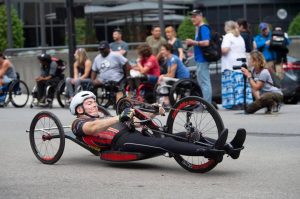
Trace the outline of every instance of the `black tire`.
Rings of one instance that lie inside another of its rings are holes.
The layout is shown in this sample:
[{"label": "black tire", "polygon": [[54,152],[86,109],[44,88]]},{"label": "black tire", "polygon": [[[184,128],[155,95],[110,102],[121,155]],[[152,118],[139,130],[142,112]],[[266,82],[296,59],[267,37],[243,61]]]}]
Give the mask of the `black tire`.
[{"label": "black tire", "polygon": [[169,95],[170,104],[173,106],[176,102],[185,97],[190,96],[197,96],[202,97],[202,92],[199,86],[195,81],[188,79],[183,79],[178,81],[171,87]]},{"label": "black tire", "polygon": [[62,108],[66,108],[67,106],[66,100],[67,102],[66,89],[65,80],[61,80],[58,84],[56,92],[56,97],[59,104]]},{"label": "black tire", "polygon": [[14,107],[20,108],[25,106],[27,103],[29,99],[29,95],[30,95],[28,87],[24,81],[20,80],[16,80],[12,82],[9,88],[9,96],[10,100]]},{"label": "black tire", "polygon": [[[167,123],[168,129],[168,133],[173,134],[187,132],[185,125],[187,122],[191,122],[192,126],[199,131],[201,135],[207,138],[211,138],[215,140],[219,137],[221,132],[224,128],[223,122],[219,114],[214,107],[203,99],[195,96],[186,97],[177,102],[171,110],[168,116]],[[219,163],[214,160],[205,158],[201,156],[186,156],[175,154],[173,154],[175,159],[180,166],[187,170],[191,172],[204,173],[209,171],[215,167]]]},{"label": "black tire", "polygon": [[119,115],[122,113],[125,108],[132,108],[133,106],[132,102],[127,98],[125,97],[123,97],[119,99],[116,105],[116,114]]},{"label": "black tire", "polygon": [[29,135],[30,143],[32,150],[34,154],[42,163],[47,164],[53,164],[57,162],[61,157],[63,153],[65,145],[65,137],[64,130],[60,121],[52,112],[42,111],[35,116],[32,121],[30,127]]}]

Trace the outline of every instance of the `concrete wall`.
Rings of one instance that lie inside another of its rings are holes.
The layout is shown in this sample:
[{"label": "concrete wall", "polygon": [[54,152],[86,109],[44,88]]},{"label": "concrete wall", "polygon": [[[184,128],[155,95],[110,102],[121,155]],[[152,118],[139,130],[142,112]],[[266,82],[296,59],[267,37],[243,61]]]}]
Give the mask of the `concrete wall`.
[{"label": "concrete wall", "polygon": [[[16,69],[20,74],[22,80],[24,80],[27,84],[30,90],[32,89],[35,84],[35,77],[37,77],[40,73],[40,68],[39,63],[36,57],[38,55],[33,55],[31,56],[25,56],[11,57],[10,59],[13,63],[15,65]],[[289,51],[290,49],[289,55],[292,56],[296,57],[300,59],[300,39],[296,39],[298,40],[293,40],[290,46],[289,47]],[[130,59],[135,59],[136,57],[136,51],[134,50],[130,50],[127,56],[129,60]],[[67,61],[68,60],[68,56],[65,52],[64,54],[55,54],[55,56]],[[99,52],[88,52],[88,54],[91,60],[93,60],[98,53]],[[69,76],[69,64],[65,72],[66,76]]]}]

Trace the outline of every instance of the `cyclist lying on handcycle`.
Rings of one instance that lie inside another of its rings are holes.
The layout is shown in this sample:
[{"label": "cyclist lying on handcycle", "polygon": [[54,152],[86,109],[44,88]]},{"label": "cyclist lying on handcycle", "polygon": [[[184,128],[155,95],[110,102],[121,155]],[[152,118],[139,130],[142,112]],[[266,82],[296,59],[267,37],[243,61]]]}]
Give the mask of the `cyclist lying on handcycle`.
[{"label": "cyclist lying on handcycle", "polygon": [[[234,149],[242,147],[246,136],[246,131],[238,131],[237,133],[231,142],[226,144],[226,140],[228,135],[228,130],[223,131],[219,138],[216,140],[212,140],[215,144],[212,146],[204,146],[188,142],[183,142],[171,137],[148,137],[136,130],[132,132],[128,126],[124,124],[127,121],[131,120],[134,115],[134,110],[132,109],[126,108],[120,115],[112,117],[99,119],[98,108],[95,95],[89,91],[83,91],[76,94],[72,100],[70,106],[70,110],[72,114],[77,116],[72,125],[72,131],[79,139],[87,135],[90,135],[98,137],[98,143],[95,143],[101,148],[109,148],[116,151],[148,153],[158,153],[167,152],[177,154],[192,156],[202,156],[213,159],[219,162],[221,161],[224,154],[225,153],[229,155],[234,159],[239,158],[240,151],[234,150]],[[159,114],[163,114],[164,110],[160,106]]]}]

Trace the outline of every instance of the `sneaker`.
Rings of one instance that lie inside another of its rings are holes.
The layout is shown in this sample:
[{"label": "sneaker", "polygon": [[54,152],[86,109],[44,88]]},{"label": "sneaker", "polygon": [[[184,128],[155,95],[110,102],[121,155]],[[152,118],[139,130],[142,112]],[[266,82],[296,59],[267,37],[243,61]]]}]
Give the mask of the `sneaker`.
[{"label": "sneaker", "polygon": [[239,157],[240,153],[241,150],[245,141],[246,137],[246,130],[244,129],[238,129],[236,134],[235,136],[229,144],[226,144],[225,149],[229,156],[230,156],[234,159],[237,159]]},{"label": "sneaker", "polygon": [[280,108],[281,108],[281,104],[279,103],[277,103],[275,102],[272,107],[272,111],[275,112],[279,112]]},{"label": "sneaker", "polygon": [[228,129],[225,128],[221,133],[220,136],[216,141],[214,145],[214,148],[217,149],[221,150],[223,149],[225,144],[226,144],[226,142],[228,135]]}]

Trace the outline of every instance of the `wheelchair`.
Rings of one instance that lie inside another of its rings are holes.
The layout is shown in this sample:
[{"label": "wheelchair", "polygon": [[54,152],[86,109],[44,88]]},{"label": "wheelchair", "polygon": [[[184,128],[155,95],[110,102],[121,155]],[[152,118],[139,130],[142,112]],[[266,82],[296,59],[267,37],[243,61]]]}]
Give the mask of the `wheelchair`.
[{"label": "wheelchair", "polygon": [[[128,77],[127,80],[127,85],[125,90],[126,96],[130,97],[133,101],[136,100],[137,102],[144,103],[153,103],[157,102],[155,88],[155,86],[148,82],[147,81],[145,78],[146,77],[141,77],[137,76],[139,77]],[[133,82],[136,82],[136,85],[134,85],[135,83]]]},{"label": "wheelchair", "polygon": [[[160,102],[160,98],[164,96],[168,96],[169,97],[170,105],[172,106],[181,99],[188,96],[197,96],[202,97],[202,93],[201,89],[195,80],[191,79],[181,79],[177,81],[175,81],[171,80],[167,81],[165,86],[159,86],[157,83],[154,89],[155,94],[157,103],[158,102]],[[163,93],[160,91],[164,88],[169,91],[167,93]]]},{"label": "wheelchair", "polygon": [[18,72],[17,75],[17,79],[12,81],[9,83],[0,87],[0,99],[4,101],[3,105],[4,107],[8,105],[11,102],[14,107],[19,108],[24,107],[27,103],[29,99],[29,90],[27,85],[24,81],[20,80],[20,76]]},{"label": "wheelchair", "polygon": [[53,102],[55,95],[57,99],[59,104],[61,107],[65,107],[65,101],[66,101],[63,97],[63,90],[60,89],[63,88],[64,88],[65,81],[65,77],[64,75],[60,75],[60,76],[54,78],[52,82],[47,84],[45,90],[46,90],[45,95],[45,103],[40,103],[37,98],[38,97],[37,94],[38,91],[37,84],[33,87],[32,92],[32,101],[30,105],[30,108],[37,107],[47,107],[52,108],[53,106]]}]

